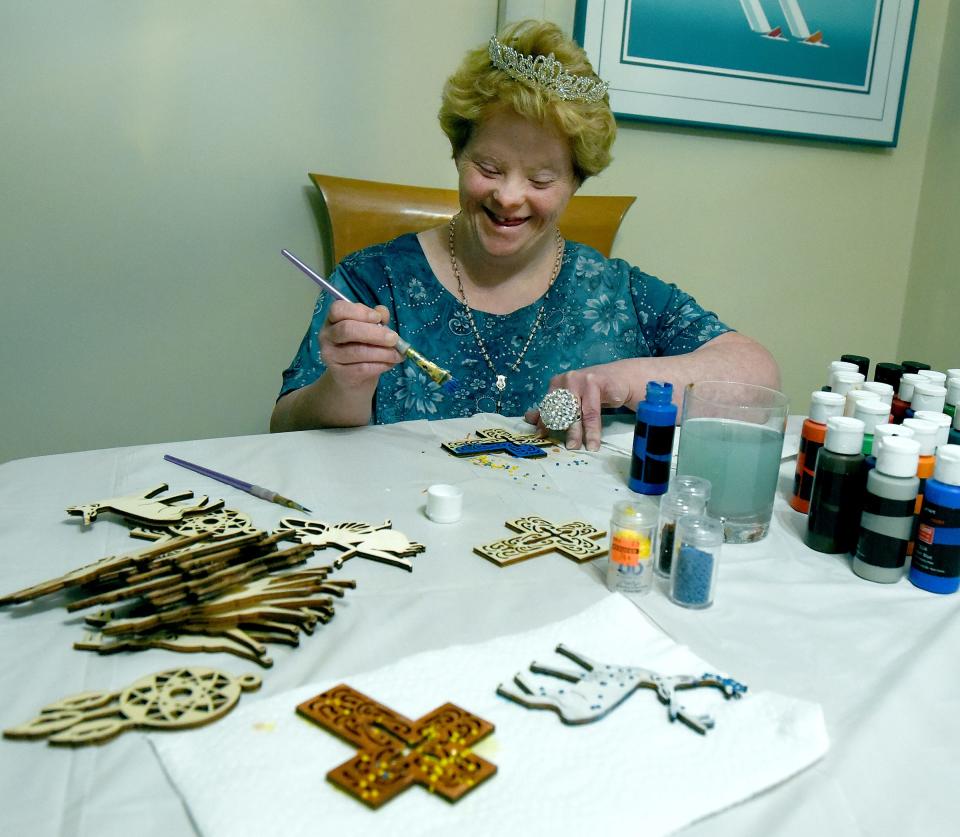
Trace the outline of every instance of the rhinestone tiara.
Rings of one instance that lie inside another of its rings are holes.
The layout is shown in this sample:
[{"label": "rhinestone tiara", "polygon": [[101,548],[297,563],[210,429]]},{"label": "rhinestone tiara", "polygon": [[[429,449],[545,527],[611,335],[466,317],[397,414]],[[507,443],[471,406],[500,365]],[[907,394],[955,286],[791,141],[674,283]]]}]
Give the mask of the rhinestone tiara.
[{"label": "rhinestone tiara", "polygon": [[516,50],[500,42],[493,35],[489,42],[488,51],[492,64],[515,79],[531,82],[556,94],[560,99],[573,101],[600,102],[606,95],[608,84],[597,77],[580,76],[567,72],[553,54],[533,56],[520,53]]}]

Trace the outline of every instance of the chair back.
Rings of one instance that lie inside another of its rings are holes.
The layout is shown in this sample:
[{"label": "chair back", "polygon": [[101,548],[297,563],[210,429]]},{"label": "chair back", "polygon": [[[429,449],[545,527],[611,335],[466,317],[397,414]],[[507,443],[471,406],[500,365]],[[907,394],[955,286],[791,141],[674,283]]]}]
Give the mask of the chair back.
[{"label": "chair back", "polygon": [[[339,262],[343,257],[364,247],[390,240],[404,233],[421,231],[447,222],[460,209],[457,190],[403,185],[339,177],[318,173],[309,173],[310,178],[321,192],[327,215],[327,234],[331,266]],[[593,247],[606,256],[610,255],[614,239],[626,212],[636,199],[632,196],[588,196],[574,195],[560,220],[559,227],[564,237]]]}]

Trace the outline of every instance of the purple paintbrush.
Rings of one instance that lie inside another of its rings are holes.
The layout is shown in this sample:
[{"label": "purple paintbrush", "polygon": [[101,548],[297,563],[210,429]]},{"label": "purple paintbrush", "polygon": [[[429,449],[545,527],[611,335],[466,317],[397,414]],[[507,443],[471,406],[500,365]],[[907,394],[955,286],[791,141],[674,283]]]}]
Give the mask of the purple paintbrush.
[{"label": "purple paintbrush", "polygon": [[164,455],[164,459],[174,464],[185,468],[251,494],[261,499],[304,512],[310,513],[310,510],[298,503],[268,489],[175,457],[170,455]]}]

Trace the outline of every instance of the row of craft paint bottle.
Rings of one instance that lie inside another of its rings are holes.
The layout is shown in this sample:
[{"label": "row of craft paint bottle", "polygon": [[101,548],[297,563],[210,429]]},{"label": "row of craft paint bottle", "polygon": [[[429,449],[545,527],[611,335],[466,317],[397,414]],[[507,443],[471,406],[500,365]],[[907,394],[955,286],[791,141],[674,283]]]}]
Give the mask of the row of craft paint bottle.
[{"label": "row of craft paint bottle", "polygon": [[876,428],[869,458],[864,455],[864,422],[857,418],[838,415],[827,417],[824,444],[817,454],[808,507],[806,544],[823,553],[852,553],[852,570],[863,579],[884,583],[898,582],[909,565],[908,578],[914,585],[931,592],[952,593],[960,589],[960,446],[947,444],[935,447],[936,425],[917,419],[907,419],[904,425],[881,425]]}]

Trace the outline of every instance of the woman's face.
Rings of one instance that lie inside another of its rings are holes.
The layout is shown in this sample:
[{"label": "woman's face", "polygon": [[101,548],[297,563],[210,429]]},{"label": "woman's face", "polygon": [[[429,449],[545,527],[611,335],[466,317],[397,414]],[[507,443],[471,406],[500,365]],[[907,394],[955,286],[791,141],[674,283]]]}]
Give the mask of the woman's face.
[{"label": "woman's face", "polygon": [[573,172],[570,148],[567,139],[551,125],[540,125],[516,114],[511,110],[500,110],[477,125],[469,142],[457,159],[462,223],[467,224],[476,242],[488,255],[505,257],[540,254],[547,241],[553,243],[556,224],[578,186]]}]

